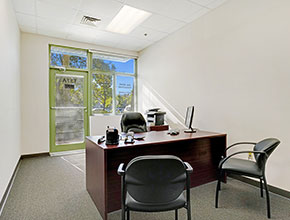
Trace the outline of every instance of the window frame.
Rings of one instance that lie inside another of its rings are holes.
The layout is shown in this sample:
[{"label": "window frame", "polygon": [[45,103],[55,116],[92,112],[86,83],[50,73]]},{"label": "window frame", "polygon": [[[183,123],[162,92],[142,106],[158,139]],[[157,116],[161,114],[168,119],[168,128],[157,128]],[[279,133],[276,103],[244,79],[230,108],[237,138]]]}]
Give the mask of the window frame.
[{"label": "window frame", "polygon": [[[117,79],[116,81],[117,76],[130,76],[134,78],[134,94],[133,92],[134,100],[134,107],[133,111],[136,111],[137,109],[137,83],[137,58],[135,58],[131,57],[133,58],[129,58],[134,60],[134,73],[114,72],[104,71],[98,70],[94,70],[91,65],[89,69],[90,70],[89,75],[90,73],[90,82],[92,83],[93,74],[104,74],[111,75],[113,79],[113,83],[112,106],[112,113],[93,113],[92,109],[93,109],[93,90],[92,88],[90,94],[91,96],[90,100],[91,104],[91,116],[118,116],[124,114],[122,113],[117,113],[116,110],[116,93]],[[91,53],[91,60],[93,57],[93,53],[89,52]]]},{"label": "window frame", "polygon": [[[130,76],[134,78],[134,109],[131,111],[136,111],[138,107],[138,100],[137,95],[138,95],[137,64],[138,57],[128,55],[124,55],[122,57],[127,57],[134,60],[134,73],[116,72],[111,72],[98,70],[94,70],[92,67],[93,54],[98,54],[97,52],[93,52],[89,49],[80,48],[76,47],[68,46],[53,44],[49,44],[48,47],[49,64],[48,62],[49,69],[59,69],[57,70],[63,69],[64,71],[85,72],[87,73],[88,100],[88,116],[118,116],[123,114],[121,113],[116,113],[116,89],[117,83],[116,76]],[[113,79],[113,83],[112,85],[113,89],[112,100],[112,113],[93,113],[93,93],[92,84],[93,74],[107,74],[112,75]],[[52,66],[51,63],[51,47],[58,47],[77,50],[81,50],[86,52],[87,56],[87,64],[86,69],[68,67]],[[107,54],[114,56],[122,56],[122,55],[112,53],[104,51],[106,55]],[[100,51],[99,54],[102,54],[102,51]]]},{"label": "window frame", "polygon": [[[74,71],[89,72],[90,70],[90,62],[89,51],[86,49],[73,47],[69,46],[57,45],[53,44],[49,44],[49,68],[52,69],[64,69],[65,71],[67,70]],[[87,62],[86,69],[75,68],[69,67],[65,67],[55,66],[51,65],[51,48],[53,47],[59,47],[68,49],[79,50],[85,51],[87,55]]]}]

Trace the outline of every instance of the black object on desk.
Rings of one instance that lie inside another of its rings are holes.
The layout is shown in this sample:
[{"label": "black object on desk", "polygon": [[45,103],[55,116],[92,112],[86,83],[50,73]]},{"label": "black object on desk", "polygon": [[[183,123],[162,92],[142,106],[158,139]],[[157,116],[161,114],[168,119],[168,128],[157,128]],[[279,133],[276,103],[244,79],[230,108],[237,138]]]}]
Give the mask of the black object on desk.
[{"label": "black object on desk", "polygon": [[105,140],[105,136],[102,136],[102,137],[98,139],[98,144],[100,144],[104,142]]},{"label": "black object on desk", "polygon": [[168,133],[168,134],[173,135],[178,135],[179,134],[179,130],[170,130]]},{"label": "black object on desk", "polygon": [[119,137],[118,130],[115,128],[111,128],[108,127],[107,131],[106,129],[106,144],[109,145],[115,145],[119,144]]},{"label": "black object on desk", "polygon": [[198,130],[192,128],[192,124],[194,112],[194,106],[189,106],[187,109],[185,121],[185,125],[189,128],[188,130],[184,130],[185,133],[194,133]]}]

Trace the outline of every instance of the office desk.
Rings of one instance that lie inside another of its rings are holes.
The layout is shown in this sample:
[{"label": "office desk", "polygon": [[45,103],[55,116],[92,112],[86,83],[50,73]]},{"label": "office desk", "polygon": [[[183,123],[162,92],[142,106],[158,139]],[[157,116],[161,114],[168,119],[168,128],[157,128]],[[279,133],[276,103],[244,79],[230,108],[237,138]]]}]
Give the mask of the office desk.
[{"label": "office desk", "polygon": [[117,210],[121,208],[121,179],[117,173],[117,169],[120,163],[128,164],[130,160],[138,156],[145,155],[174,155],[180,158],[184,161],[189,162],[193,168],[193,173],[191,176],[191,187],[197,186],[206,183],[216,180],[217,176],[217,168],[220,158],[224,153],[226,145],[226,134],[221,134],[203,131],[199,131],[196,133],[184,133],[182,130],[179,135],[173,136],[168,135],[166,131],[153,131],[144,133],[145,140],[137,141],[133,144],[125,144],[121,140],[119,145],[106,145],[105,143],[97,144],[98,136],[91,136],[86,138],[86,184],[87,190],[104,220],[107,220],[107,213]]}]

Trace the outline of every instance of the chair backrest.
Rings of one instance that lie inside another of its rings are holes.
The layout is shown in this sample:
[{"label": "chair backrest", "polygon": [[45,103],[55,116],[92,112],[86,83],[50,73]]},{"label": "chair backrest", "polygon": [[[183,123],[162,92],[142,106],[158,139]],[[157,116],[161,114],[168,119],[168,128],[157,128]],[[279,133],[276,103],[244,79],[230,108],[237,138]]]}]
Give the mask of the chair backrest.
[{"label": "chair backrest", "polygon": [[263,154],[254,154],[256,161],[257,162],[259,167],[264,167],[267,160],[270,155],[276,148],[280,143],[280,142],[278,139],[274,138],[267,138],[257,143],[254,147],[254,151],[264,151],[268,156],[268,157]]},{"label": "chair backrest", "polygon": [[159,156],[144,156],[138,157],[130,161],[126,169],[125,176],[125,182],[128,193],[137,201],[144,203],[158,204],[163,203],[167,203],[174,200],[178,198],[183,191],[186,183],[186,169],[184,164],[179,158],[174,156],[161,155]]},{"label": "chair backrest", "polygon": [[136,133],[145,132],[147,131],[146,126],[146,122],[144,118],[141,113],[137,112],[126,112],[125,114],[124,112],[121,118],[121,131],[126,133],[130,131],[132,131]]}]

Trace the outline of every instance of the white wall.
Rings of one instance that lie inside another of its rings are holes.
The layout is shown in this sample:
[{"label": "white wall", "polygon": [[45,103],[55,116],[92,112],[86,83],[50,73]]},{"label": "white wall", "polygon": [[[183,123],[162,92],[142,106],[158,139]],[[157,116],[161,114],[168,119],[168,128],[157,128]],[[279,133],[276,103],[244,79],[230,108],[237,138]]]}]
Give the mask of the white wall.
[{"label": "white wall", "polygon": [[0,75],[0,101],[1,105],[0,110],[0,138],[1,142],[0,147],[0,202],[2,198],[20,156],[20,128],[21,124],[20,113],[20,34],[16,20],[15,14],[10,0],[0,0],[0,25],[1,29],[0,40],[0,68],[1,66]]},{"label": "white wall", "polygon": [[[44,152],[49,152],[49,79],[49,55],[48,44],[55,44],[76,47],[80,48],[97,49],[134,55],[137,53],[131,51],[127,51],[104,47],[65,40],[58,39],[34,34],[22,33],[21,36],[21,71],[22,75],[21,79],[22,119],[22,154],[30,154]],[[94,128],[103,127],[102,122],[95,118],[94,122],[98,125],[92,127]],[[99,132],[93,130],[92,135]]]},{"label": "white wall", "polygon": [[281,140],[281,144],[271,156],[266,170],[269,184],[290,191],[289,161],[290,147],[289,125],[290,121],[290,104],[289,100],[290,88],[290,64],[289,60],[290,54],[290,0],[229,0],[227,3],[183,28],[174,34],[144,50],[140,54],[138,71],[139,75],[139,109],[143,109],[160,104],[167,108],[176,119],[168,117],[178,126],[178,120],[182,121],[187,106],[195,104],[196,110],[194,125],[201,129],[223,132],[228,133],[228,144],[238,141],[258,141],[267,137],[276,137]]},{"label": "white wall", "polygon": [[114,116],[91,116],[90,119],[90,124],[91,136],[100,135],[105,135],[105,131],[107,130],[107,126],[113,127],[117,128],[119,132],[121,132],[120,123],[121,116],[120,115],[116,115]]}]

